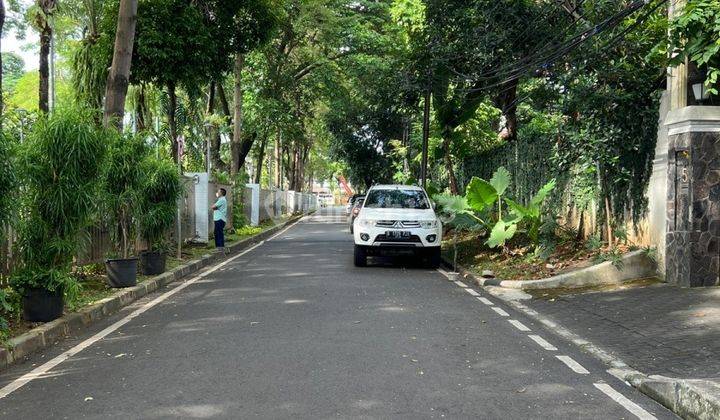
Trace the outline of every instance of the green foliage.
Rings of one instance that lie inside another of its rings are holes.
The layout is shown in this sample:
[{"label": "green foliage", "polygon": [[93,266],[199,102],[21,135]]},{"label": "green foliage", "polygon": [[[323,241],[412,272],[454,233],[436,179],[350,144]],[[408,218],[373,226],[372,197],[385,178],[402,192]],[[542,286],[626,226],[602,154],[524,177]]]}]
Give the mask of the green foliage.
[{"label": "green foliage", "polygon": [[[38,71],[30,71],[25,73],[17,80],[13,89],[7,101],[7,105],[16,108],[31,111],[38,111],[39,93],[39,75]],[[71,85],[61,76],[56,79],[56,98],[58,103],[63,104],[71,104],[74,96]]]},{"label": "green foliage", "polygon": [[116,248],[124,258],[128,258],[135,225],[134,220],[137,216],[140,189],[143,185],[144,177],[143,167],[150,151],[141,136],[122,135],[112,130],[108,130],[109,144],[108,162],[104,169],[103,189],[104,193],[104,204],[108,207],[110,219],[109,225],[115,227],[112,231]]},{"label": "green foliage", "polygon": [[25,64],[21,56],[11,52],[2,52],[2,61],[3,91],[12,92],[17,82],[24,73]]},{"label": "green foliage", "polygon": [[494,203],[498,200],[498,194],[496,189],[489,182],[477,177],[473,177],[467,187],[465,196],[468,204],[476,213],[481,213],[492,207]]},{"label": "green foliage", "polygon": [[236,234],[240,236],[252,236],[262,232],[262,227],[244,226],[236,229]]},{"label": "green foliage", "polygon": [[553,179],[541,188],[532,198],[526,207],[506,197],[505,201],[517,218],[526,225],[527,234],[535,245],[538,245],[540,240],[540,230],[543,220],[541,212],[543,203],[550,193],[555,189],[556,181]]},{"label": "green foliage", "polygon": [[[550,193],[555,189],[556,183],[554,179],[543,186],[532,198],[526,206],[504,196],[511,186],[511,175],[504,167],[500,167],[495,172],[489,182],[477,177],[473,177],[466,189],[465,199],[468,207],[475,213],[474,217],[485,225],[490,231],[490,237],[486,244],[492,248],[504,247],[507,241],[513,238],[517,231],[519,225],[523,225],[528,236],[536,247],[540,244],[540,229],[547,217],[543,217],[542,207]],[[493,209],[495,203],[497,203],[496,218],[487,218],[487,223],[483,221],[482,217]],[[503,218],[503,203],[509,207],[513,217],[507,219]],[[444,202],[453,203],[449,198],[443,198]]]},{"label": "green foliage", "polygon": [[[10,221],[12,214],[12,210],[17,198],[18,179],[16,174],[15,161],[15,145],[11,142],[11,138],[3,132],[0,135],[0,228]],[[2,233],[0,233],[0,240],[2,237]]]},{"label": "green foliage", "polygon": [[99,181],[106,151],[103,132],[96,128],[88,111],[79,109],[59,108],[52,115],[39,118],[33,130],[21,148],[20,167],[23,178],[22,207],[25,211],[19,227],[19,247],[22,258],[22,269],[12,276],[11,285],[21,295],[27,287],[40,287],[51,291],[60,290],[68,297],[77,292],[79,287],[69,274],[70,267],[82,241],[81,233],[88,225],[93,212],[97,209]]},{"label": "green foliage", "polygon": [[720,94],[720,38],[720,2],[713,0],[688,0],[681,14],[670,22],[670,40],[671,64],[676,65],[682,63],[687,59],[694,63],[706,72],[706,78],[705,83],[710,93],[716,95]]},{"label": "green foliage", "polygon": [[491,231],[490,236],[486,243],[490,248],[495,248],[504,247],[507,241],[513,238],[516,232],[518,227],[517,223],[512,221],[506,222],[501,219],[496,222]]},{"label": "green foliage", "polygon": [[177,209],[177,201],[182,191],[180,180],[177,169],[171,162],[155,158],[147,159],[143,167],[144,181],[140,188],[138,204],[140,234],[147,242],[150,250],[158,250],[162,247],[164,237],[172,226],[175,220]]}]

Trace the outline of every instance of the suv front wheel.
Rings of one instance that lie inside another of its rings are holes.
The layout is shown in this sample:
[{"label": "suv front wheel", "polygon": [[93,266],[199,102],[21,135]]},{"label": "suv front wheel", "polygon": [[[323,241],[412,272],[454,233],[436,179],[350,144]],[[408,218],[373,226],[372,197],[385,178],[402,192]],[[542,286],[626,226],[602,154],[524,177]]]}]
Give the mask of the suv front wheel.
[{"label": "suv front wheel", "polygon": [[367,254],[365,249],[363,246],[355,245],[354,248],[354,265],[357,267],[366,267],[367,265]]},{"label": "suv front wheel", "polygon": [[432,247],[426,249],[425,258],[427,268],[436,269],[440,267],[441,263],[441,247]]}]

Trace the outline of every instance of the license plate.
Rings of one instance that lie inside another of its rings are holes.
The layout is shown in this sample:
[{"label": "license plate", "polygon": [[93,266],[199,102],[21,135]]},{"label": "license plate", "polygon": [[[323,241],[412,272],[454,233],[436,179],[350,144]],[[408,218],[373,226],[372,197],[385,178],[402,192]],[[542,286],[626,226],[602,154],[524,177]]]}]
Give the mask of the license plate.
[{"label": "license plate", "polygon": [[398,239],[409,238],[412,234],[408,231],[386,231],[385,236],[389,239]]}]

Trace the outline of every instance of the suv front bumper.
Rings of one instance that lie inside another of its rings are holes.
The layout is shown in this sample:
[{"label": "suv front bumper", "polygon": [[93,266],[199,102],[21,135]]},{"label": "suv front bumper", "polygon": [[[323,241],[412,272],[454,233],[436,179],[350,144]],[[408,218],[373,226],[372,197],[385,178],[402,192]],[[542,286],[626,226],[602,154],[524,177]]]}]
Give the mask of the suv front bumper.
[{"label": "suv front bumper", "polygon": [[[442,228],[438,223],[438,227],[429,229],[418,228],[404,229],[392,229],[376,227],[365,227],[358,224],[356,219],[353,235],[355,245],[374,248],[423,248],[440,247],[442,238]],[[410,233],[408,237],[398,238],[389,237],[387,233],[391,231],[401,231]]]}]

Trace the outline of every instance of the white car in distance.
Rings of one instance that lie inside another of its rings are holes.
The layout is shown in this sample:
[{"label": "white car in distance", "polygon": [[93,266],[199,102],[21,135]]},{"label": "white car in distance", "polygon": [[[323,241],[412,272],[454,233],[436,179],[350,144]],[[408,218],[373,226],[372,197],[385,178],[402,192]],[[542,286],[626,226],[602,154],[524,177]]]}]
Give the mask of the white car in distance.
[{"label": "white car in distance", "polygon": [[433,208],[432,204],[425,191],[418,186],[398,185],[377,185],[370,188],[366,194],[362,209],[353,224],[354,249],[354,266],[365,267],[369,256],[390,256],[413,255],[423,258],[427,267],[436,268],[441,264],[442,225]]}]

